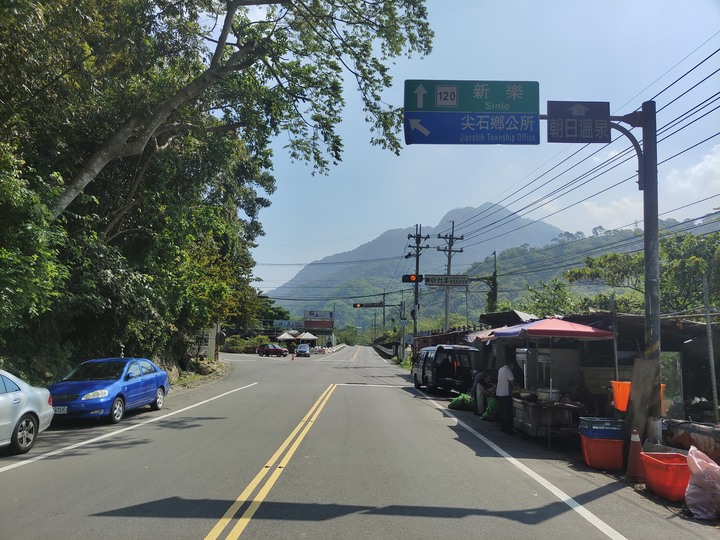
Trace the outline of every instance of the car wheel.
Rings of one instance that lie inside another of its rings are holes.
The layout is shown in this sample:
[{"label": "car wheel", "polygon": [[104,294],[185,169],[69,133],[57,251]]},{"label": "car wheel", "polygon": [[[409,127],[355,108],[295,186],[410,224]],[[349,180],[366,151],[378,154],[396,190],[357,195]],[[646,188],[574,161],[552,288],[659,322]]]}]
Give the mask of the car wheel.
[{"label": "car wheel", "polygon": [[428,393],[432,393],[435,391],[435,387],[429,384],[429,383],[426,378],[424,381],[426,388],[426,392]]},{"label": "car wheel", "polygon": [[125,409],[125,405],[123,399],[119,397],[116,397],[112,405],[110,414],[109,419],[112,424],[116,424],[120,422],[124,415]]},{"label": "car wheel", "polygon": [[418,380],[417,375],[414,375],[413,380],[414,386],[416,389],[420,389],[421,387],[420,383]]},{"label": "car wheel", "polygon": [[155,398],[150,407],[154,410],[158,410],[162,409],[164,402],[165,393],[163,387],[159,387],[156,392]]},{"label": "car wheel", "polygon": [[34,416],[30,414],[25,414],[17,423],[13,432],[11,440],[11,449],[13,453],[20,454],[28,452],[34,445],[38,432],[38,423]]}]

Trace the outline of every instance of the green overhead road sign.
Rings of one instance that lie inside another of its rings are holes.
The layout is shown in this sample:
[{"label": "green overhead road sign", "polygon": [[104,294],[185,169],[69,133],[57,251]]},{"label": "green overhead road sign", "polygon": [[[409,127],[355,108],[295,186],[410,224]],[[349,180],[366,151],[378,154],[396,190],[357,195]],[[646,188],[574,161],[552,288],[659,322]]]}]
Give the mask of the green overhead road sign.
[{"label": "green overhead road sign", "polygon": [[462,81],[406,80],[404,88],[404,120],[405,140],[407,144],[539,144],[539,83],[534,81]]},{"label": "green overhead road sign", "polygon": [[539,114],[539,83],[535,81],[470,81],[406,80],[404,90],[404,107],[406,112],[416,111],[433,112],[489,112],[512,113],[530,113]]},{"label": "green overhead road sign", "polygon": [[425,275],[425,281],[427,286],[467,286],[469,283],[469,279],[467,275]]}]

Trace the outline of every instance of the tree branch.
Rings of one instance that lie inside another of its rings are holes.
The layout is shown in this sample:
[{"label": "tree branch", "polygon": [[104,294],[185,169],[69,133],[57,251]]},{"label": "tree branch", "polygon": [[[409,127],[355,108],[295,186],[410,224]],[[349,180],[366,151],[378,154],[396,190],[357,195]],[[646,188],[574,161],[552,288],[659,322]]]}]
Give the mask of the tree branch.
[{"label": "tree branch", "polygon": [[93,181],[108,163],[118,158],[141,155],[150,139],[170,116],[183,104],[196,98],[209,88],[220,81],[229,73],[249,68],[262,53],[264,47],[252,40],[232,54],[225,65],[216,65],[212,66],[165,101],[153,107],[148,115],[138,113],[132,116],[115,132],[84,162],[58,199],[52,210],[56,219],[84,189],[89,183]]}]

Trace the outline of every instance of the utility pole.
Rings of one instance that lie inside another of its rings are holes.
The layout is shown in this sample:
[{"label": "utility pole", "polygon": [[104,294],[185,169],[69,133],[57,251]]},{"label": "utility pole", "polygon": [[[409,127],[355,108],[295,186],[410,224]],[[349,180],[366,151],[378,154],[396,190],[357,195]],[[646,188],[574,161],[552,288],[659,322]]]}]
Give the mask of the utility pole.
[{"label": "utility pole", "polygon": [[[442,235],[438,234],[438,239],[444,239],[448,243],[447,247],[437,247],[438,251],[447,253],[446,275],[451,276],[451,265],[452,255],[455,253],[459,253],[463,252],[463,248],[457,249],[453,249],[454,241],[457,240],[464,240],[464,235],[459,237],[454,237],[454,221],[452,221],[451,231],[450,235]],[[445,286],[445,312],[444,331],[447,332],[449,328],[449,318],[450,296],[450,286]]]},{"label": "utility pole", "polygon": [[383,334],[385,333],[386,327],[386,313],[385,308],[386,292],[382,292],[382,302],[383,306],[382,317],[382,326]]},{"label": "utility pole", "polygon": [[497,270],[497,258],[496,251],[493,251],[494,263],[494,269],[492,275],[481,279],[489,286],[489,290],[487,296],[486,308],[488,313],[493,313],[497,311],[498,307],[498,293]]},{"label": "utility pole", "polygon": [[486,309],[487,313],[493,313],[497,311],[498,307],[498,291],[497,268],[497,256],[495,251],[493,251],[494,263],[493,272],[490,276],[486,276],[473,278],[469,278],[469,281],[481,281],[488,285],[489,289],[487,295]]},{"label": "utility pole", "polygon": [[638,188],[643,191],[644,215],[644,276],[645,298],[645,347],[643,358],[636,360],[633,373],[632,389],[626,417],[628,429],[637,428],[642,440],[644,436],[647,418],[652,410],[655,415],[660,408],[660,364],[661,342],[659,278],[658,188],[656,106],[655,101],[645,101],[640,110],[621,117],[610,117],[611,120],[624,122],[632,126],[642,128],[642,146],[628,130],[619,124],[611,123],[611,127],[620,131],[632,142],[638,157]]},{"label": "utility pole", "polygon": [[[422,226],[416,224],[415,231],[416,229],[415,235],[408,234],[408,239],[415,239],[415,245],[410,245],[407,247],[415,251],[413,253],[409,253],[404,256],[407,258],[415,257],[415,275],[420,275],[419,260],[421,251],[430,247],[428,244],[421,246],[421,242],[429,239],[429,235],[425,236],[422,236]],[[414,285],[414,306],[411,314],[413,321],[413,337],[416,337],[418,333],[418,327],[417,323],[419,315],[419,282],[416,281]]]}]

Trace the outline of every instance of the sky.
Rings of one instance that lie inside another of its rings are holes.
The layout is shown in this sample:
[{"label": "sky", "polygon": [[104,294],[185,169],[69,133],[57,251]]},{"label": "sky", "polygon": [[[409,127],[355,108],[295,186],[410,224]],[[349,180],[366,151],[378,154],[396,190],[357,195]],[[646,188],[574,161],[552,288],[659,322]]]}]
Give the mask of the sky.
[{"label": "sky", "polygon": [[[720,54],[712,54],[720,48],[720,0],[428,0],[429,22],[435,34],[433,51],[427,58],[397,59],[392,67],[393,83],[383,97],[390,104],[403,106],[405,80],[472,81],[538,81],[540,114],[546,114],[546,101],[608,101],[613,117],[631,113],[649,99],[656,101],[658,133],[658,203],[661,220],[696,218],[720,208],[720,115],[716,93],[720,90]],[[590,169],[626,151],[630,141],[613,129],[613,143],[587,145],[546,142],[546,121],[540,121],[540,145],[450,144],[405,144],[400,156],[370,145],[370,131],[356,96],[349,90],[342,125],[337,126],[346,146],[342,162],[326,175],[313,175],[310,165],[292,161],[278,145],[273,166],[278,188],[270,197],[272,205],[259,214],[265,233],[252,253],[256,263],[257,288],[265,292],[292,279],[305,265],[334,254],[352,250],[389,230],[422,227],[451,227],[440,220],[452,209],[496,202],[528,218],[544,221],[565,231],[591,234],[592,228],[642,228],[643,196],[636,183],[637,160],[634,156],[601,175],[582,176]],[[473,262],[454,257],[452,273],[460,273]],[[573,180],[576,188],[560,196],[554,192]],[[398,256],[404,255],[405,246],[398,246]],[[631,132],[641,140],[640,128]],[[524,207],[540,199],[529,211]],[[466,233],[460,226],[455,235]]]}]

